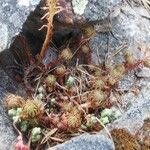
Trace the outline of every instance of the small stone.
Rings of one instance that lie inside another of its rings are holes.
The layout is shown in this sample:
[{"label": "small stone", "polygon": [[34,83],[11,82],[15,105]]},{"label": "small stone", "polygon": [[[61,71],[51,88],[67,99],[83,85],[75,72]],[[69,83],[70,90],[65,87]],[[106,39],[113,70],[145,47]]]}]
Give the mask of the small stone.
[{"label": "small stone", "polygon": [[146,78],[150,77],[150,69],[146,67],[141,67],[143,68],[138,68],[136,72],[137,77]]},{"label": "small stone", "polygon": [[79,0],[72,0],[72,4],[73,8],[75,14],[82,15],[83,14],[87,4],[88,4],[88,0],[81,0],[83,1]]},{"label": "small stone", "polygon": [[30,4],[33,5],[38,5],[40,1],[41,0],[30,0]]},{"label": "small stone", "polygon": [[0,22],[0,52],[1,52],[7,47],[8,37],[8,30],[7,25],[3,24]]}]

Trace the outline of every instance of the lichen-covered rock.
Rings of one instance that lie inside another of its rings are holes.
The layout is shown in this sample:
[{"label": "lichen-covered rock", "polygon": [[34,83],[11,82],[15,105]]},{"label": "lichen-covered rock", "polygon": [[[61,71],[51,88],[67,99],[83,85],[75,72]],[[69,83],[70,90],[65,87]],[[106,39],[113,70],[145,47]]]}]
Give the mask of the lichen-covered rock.
[{"label": "lichen-covered rock", "polygon": [[1,39],[0,46],[0,52],[1,52],[9,47],[12,42],[14,37],[20,32],[21,32],[22,27],[26,20],[29,14],[33,11],[40,1],[41,0],[18,0],[14,1],[10,0],[2,0],[4,1],[0,1],[0,34],[0,41]]},{"label": "lichen-covered rock", "polygon": [[123,95],[122,98],[128,98],[130,102],[132,100],[133,100],[130,106],[127,111],[125,111],[123,116],[119,119],[110,125],[108,128],[112,129],[113,128],[125,128],[133,134],[134,134],[141,128],[143,124],[145,119],[147,119],[148,115],[150,112],[150,79],[144,79],[137,83],[137,84],[141,90],[140,91],[138,95],[133,95],[135,94],[128,96],[130,95]]},{"label": "lichen-covered rock", "polygon": [[[115,9],[119,9],[118,14],[116,17],[111,17],[111,12],[110,15],[110,22],[109,22],[111,27],[107,32],[106,30],[104,34],[101,28],[97,29],[97,35],[90,40],[90,46],[92,50],[92,57],[93,63],[99,64],[97,60],[99,59],[103,62],[106,57],[107,59],[106,54],[115,53],[114,50],[116,51],[122,47],[121,53],[125,50],[130,49],[130,51],[134,53],[134,55],[140,59],[142,58],[143,54],[142,52],[137,51],[138,47],[143,44],[141,43],[148,44],[150,41],[150,31],[149,33],[150,27],[150,23],[149,19],[145,19],[150,17],[150,16],[146,9],[141,5],[138,7],[133,7],[131,8],[129,4],[123,3],[122,5],[118,5]],[[118,55],[114,55],[116,56],[110,59],[114,59],[119,62],[123,61],[123,59]],[[105,24],[102,26],[106,26]],[[97,23],[94,24],[98,24],[98,21]]]},{"label": "lichen-covered rock", "polygon": [[[108,19],[111,12],[114,12],[114,8],[123,2],[120,0],[100,0],[102,1],[96,0],[73,0],[69,1],[65,0],[62,0],[60,3],[65,9],[64,13],[61,13],[57,19],[61,22],[67,24],[73,23],[76,24],[85,24],[91,22],[98,22],[102,20]],[[118,13],[118,11],[115,11],[114,16],[112,15],[113,17],[117,15]],[[67,17],[71,19],[68,20]],[[68,21],[70,20],[72,20],[73,21]]]}]

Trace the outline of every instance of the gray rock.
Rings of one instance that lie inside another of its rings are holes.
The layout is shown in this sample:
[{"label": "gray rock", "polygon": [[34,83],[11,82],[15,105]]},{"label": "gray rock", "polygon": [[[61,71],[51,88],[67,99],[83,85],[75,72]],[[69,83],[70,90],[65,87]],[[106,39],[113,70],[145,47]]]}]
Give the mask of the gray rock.
[{"label": "gray rock", "polygon": [[[73,16],[74,22],[77,23],[83,19],[84,23],[90,24],[94,24],[97,35],[90,40],[90,45],[92,52],[93,63],[97,64],[105,60],[107,55],[114,54],[119,47],[127,43],[127,47],[121,49],[125,51],[127,48],[134,52],[134,55],[138,58],[142,58],[143,56],[142,52],[137,51],[138,43],[144,43],[146,44],[150,42],[150,19],[146,19],[150,17],[146,10],[140,5],[137,7],[135,6],[132,8],[128,5],[120,0],[101,0],[103,1],[95,0],[88,0],[88,4],[85,0],[85,6],[84,11],[77,13]],[[9,0],[0,1],[0,30],[2,34],[0,36],[1,43],[0,44],[0,52],[9,47],[13,40],[12,39],[21,31],[22,25],[24,29],[29,32],[29,36],[34,33],[36,37],[40,36],[40,32],[38,32],[38,26],[35,26],[36,22],[41,23],[41,21],[36,18],[26,21],[27,17],[31,11],[35,9],[38,4],[40,0],[21,0],[15,1]],[[142,125],[144,120],[147,113],[149,113],[150,104],[149,96],[150,98],[150,82],[147,78],[147,80],[141,80],[136,84],[141,88],[141,92],[139,94],[137,98],[130,92],[124,95],[122,99],[122,105],[125,112],[121,118],[110,125],[108,125],[108,129],[119,128],[126,128],[134,134]],[[7,117],[6,111],[4,108],[2,99],[7,92],[16,92],[19,90],[17,85],[11,78],[12,74],[8,75],[4,70],[0,70],[0,80],[1,78],[0,87],[0,113],[0,120],[1,122],[0,127],[1,135],[0,144],[0,148],[5,149],[10,149],[9,147],[12,143],[16,137],[11,126]],[[63,144],[49,149],[50,150],[54,149],[63,150],[74,150],[78,149],[85,150],[99,149],[104,150],[109,150],[113,149],[113,145],[111,141],[107,138],[103,136],[99,135],[92,135],[86,134],[73,139]],[[134,86],[135,79],[133,71],[130,76],[125,76],[125,79],[119,82],[119,88],[128,91]],[[110,63],[120,63],[124,61],[123,57],[119,54],[109,58]],[[13,56],[11,59],[6,59],[7,63],[11,65],[14,58]],[[66,8],[70,9],[71,5],[71,1],[66,4]],[[36,12],[36,16],[39,18],[41,17],[39,12]],[[5,57],[9,58],[6,51]],[[144,73],[139,76],[145,77]],[[102,32],[103,27],[107,29]],[[147,74],[146,77],[150,77]],[[79,0],[74,0],[77,2]]]},{"label": "gray rock", "polygon": [[0,34],[1,32],[0,37],[0,42],[1,40],[0,45],[0,52],[4,50],[6,47],[8,43],[8,29],[6,24],[4,24],[0,23]]},{"label": "gray rock", "polygon": [[146,78],[150,77],[150,69],[146,67],[141,67],[143,68],[138,68],[136,71],[137,78],[138,77],[144,78],[145,77]]},{"label": "gray rock", "polygon": [[52,148],[47,149],[50,150],[114,150],[114,148],[113,144],[111,140],[101,135],[94,135],[84,134],[65,143]]},{"label": "gray rock", "polygon": [[[90,46],[93,52],[93,61],[98,60],[96,59],[101,59],[103,62],[106,56],[106,53],[114,53],[121,47],[119,46],[127,45],[126,47],[122,48],[121,52],[122,52],[128,49],[133,52],[135,56],[139,59],[143,58],[143,53],[137,50],[141,43],[148,44],[150,41],[150,31],[149,33],[150,27],[150,20],[145,18],[149,18],[150,16],[144,7],[140,6],[137,8],[131,8],[128,4],[124,3],[123,5],[120,5],[116,8],[120,9],[120,11],[117,17],[111,18],[110,21],[111,27],[110,32],[103,33],[99,32],[96,37],[90,39]],[[120,56],[116,55],[114,56],[116,57],[112,57],[111,60],[115,60],[115,62],[123,62],[123,60]],[[97,53],[97,49],[101,55],[100,54],[97,58],[95,55]],[[143,14],[145,17],[142,16]]]},{"label": "gray rock", "polygon": [[0,131],[1,135],[0,142],[0,150],[4,149],[7,150],[13,150],[14,142],[16,138],[16,134],[15,134],[12,126],[6,112],[7,112],[5,107],[4,104],[3,97],[4,99],[5,94],[8,94],[6,93],[16,91],[16,87],[17,87],[16,85],[6,73],[2,70],[0,70],[0,80],[1,78],[0,87]]},{"label": "gray rock", "polygon": [[20,32],[21,32],[22,27],[31,11],[33,11],[40,1],[41,0],[19,0],[15,1],[7,0],[3,0],[5,1],[0,1],[0,33],[1,31],[0,40],[1,40],[0,45],[0,52],[1,52],[7,48],[11,45],[14,37]]},{"label": "gray rock", "polygon": [[[97,23],[101,21],[102,20],[107,20],[109,17],[110,15],[110,13],[113,18],[118,15],[118,12],[120,12],[115,10],[120,10],[115,8],[120,5],[122,2],[122,0],[106,0],[108,1],[102,0],[101,1],[95,0],[72,0],[70,1],[66,0],[62,0],[60,3],[65,9],[64,13],[59,14],[57,19],[62,23],[66,24],[70,24],[72,22],[75,24],[81,24],[81,25],[89,23]],[[69,21],[70,20],[72,21]]]},{"label": "gray rock", "polygon": [[[108,127],[109,129],[118,128],[125,128],[133,134],[135,134],[142,126],[144,122],[144,119],[148,119],[147,118],[150,114],[150,86],[145,86],[147,87],[142,88],[141,92],[139,93],[138,97],[132,96],[135,99],[133,103],[132,101],[132,105],[128,111],[124,113],[122,117],[113,123],[109,126]],[[146,81],[141,81],[144,82]],[[125,96],[126,98],[126,95]],[[131,98],[130,99],[131,101]]]},{"label": "gray rock", "polygon": [[107,19],[112,11],[113,11],[114,7],[115,7],[122,3],[122,1],[120,0],[106,0],[108,1],[104,0],[99,1],[97,0],[88,0],[88,3],[85,10],[83,16],[87,19],[85,20],[92,21],[98,21],[102,20]]}]

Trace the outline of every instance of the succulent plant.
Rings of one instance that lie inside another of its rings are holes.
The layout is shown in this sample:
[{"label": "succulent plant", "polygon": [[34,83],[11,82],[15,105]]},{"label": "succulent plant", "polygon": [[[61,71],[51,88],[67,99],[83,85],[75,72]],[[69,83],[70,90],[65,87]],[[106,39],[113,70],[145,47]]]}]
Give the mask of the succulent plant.
[{"label": "succulent plant", "polygon": [[61,65],[57,67],[55,71],[55,72],[57,76],[61,76],[65,74],[66,70],[66,67],[63,65]]},{"label": "succulent plant", "polygon": [[42,131],[40,127],[36,127],[32,129],[31,136],[31,141],[34,143],[40,140],[41,139],[41,135]]},{"label": "succulent plant", "polygon": [[85,54],[89,53],[90,52],[90,48],[86,45],[83,45],[81,48],[82,52]]},{"label": "succulent plant", "polygon": [[111,109],[105,108],[101,113],[101,117],[111,116],[113,112],[113,110]]},{"label": "succulent plant", "polygon": [[21,121],[20,116],[16,116],[12,117],[14,123],[20,123]]},{"label": "succulent plant", "polygon": [[23,106],[22,109],[21,118],[26,119],[31,119],[37,117],[38,117],[43,114],[43,107],[41,101],[35,100],[31,100],[29,98]]},{"label": "succulent plant", "polygon": [[120,79],[123,75],[125,72],[125,68],[123,64],[118,64],[120,65],[117,65],[111,70],[110,75],[111,77]]},{"label": "succulent plant", "polygon": [[117,119],[122,116],[121,112],[118,110],[113,110],[112,115],[111,114],[110,119],[111,121]]},{"label": "succulent plant", "polygon": [[64,113],[61,118],[61,127],[62,129],[70,131],[77,130],[81,125],[82,118],[81,117],[81,112],[77,109],[79,108],[73,107],[71,111],[69,112]]},{"label": "succulent plant", "polygon": [[75,78],[71,76],[69,76],[66,83],[69,88],[72,88],[70,87],[74,86],[75,82]]},{"label": "succulent plant", "polygon": [[16,116],[17,112],[18,111],[14,108],[13,108],[9,110],[8,109],[8,114],[12,119],[12,117]]},{"label": "succulent plant", "polygon": [[27,121],[22,121],[20,124],[20,128],[22,132],[26,132],[29,126],[29,122]]},{"label": "succulent plant", "polygon": [[45,93],[45,90],[43,86],[41,86],[38,88],[38,92],[41,93]]},{"label": "succulent plant", "polygon": [[99,90],[94,90],[94,92],[93,90],[89,96],[89,101],[91,105],[90,107],[92,108],[102,106],[102,105],[105,101],[105,96],[103,91]]},{"label": "succulent plant", "polygon": [[6,94],[5,101],[6,106],[8,109],[13,108],[21,107],[25,102],[23,98],[17,95],[13,94],[8,94],[7,96]]},{"label": "succulent plant", "polygon": [[95,88],[96,88],[100,90],[104,88],[105,84],[103,80],[99,79],[95,81]]},{"label": "succulent plant", "polygon": [[20,115],[22,112],[22,108],[14,108],[9,110],[8,109],[8,114],[11,118],[13,121],[13,122],[17,123],[21,122]]},{"label": "succulent plant", "polygon": [[106,108],[101,112],[100,119],[103,123],[104,122],[105,125],[105,122],[108,123],[115,120],[116,119],[117,119],[122,115],[120,111],[115,108],[111,108],[111,109]]},{"label": "succulent plant", "polygon": [[39,93],[38,95],[37,93],[36,99],[40,101],[41,100],[44,98],[44,94],[43,93]]},{"label": "succulent plant", "polygon": [[46,85],[49,87],[53,87],[55,85],[56,81],[56,77],[53,75],[48,75],[45,80]]},{"label": "succulent plant", "polygon": [[65,61],[67,61],[71,60],[73,56],[72,51],[68,48],[67,48],[63,50],[62,51],[59,57],[59,58]]},{"label": "succulent plant", "polygon": [[110,122],[108,117],[106,115],[105,117],[101,117],[100,120],[104,125],[108,124]]},{"label": "succulent plant", "polygon": [[128,64],[126,65],[134,65],[136,62],[136,60],[134,56],[132,55],[134,54],[129,51],[126,51],[124,55],[126,63]]}]

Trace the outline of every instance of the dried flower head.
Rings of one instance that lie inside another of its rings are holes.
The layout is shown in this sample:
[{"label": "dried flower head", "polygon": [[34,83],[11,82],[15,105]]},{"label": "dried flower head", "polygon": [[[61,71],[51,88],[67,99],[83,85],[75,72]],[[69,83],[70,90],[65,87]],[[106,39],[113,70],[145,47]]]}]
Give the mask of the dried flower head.
[{"label": "dried flower head", "polygon": [[66,70],[66,67],[63,65],[61,65],[57,67],[55,71],[55,72],[57,76],[61,76],[65,74]]},{"label": "dried flower head", "polygon": [[25,102],[23,98],[17,95],[13,94],[7,94],[5,98],[5,104],[8,109],[13,108],[21,107],[24,103]]},{"label": "dried flower head", "polygon": [[49,87],[53,87],[55,85],[56,81],[56,79],[54,75],[48,75],[45,80],[46,85]]},{"label": "dried flower head", "polygon": [[95,35],[96,35],[96,30],[95,32],[94,26],[91,25],[89,26],[84,27],[83,32],[83,34],[85,38],[89,38]]},{"label": "dried flower head", "polygon": [[115,85],[115,84],[118,80],[118,78],[115,78],[110,76],[108,79],[109,86],[110,84],[111,86]]},{"label": "dried flower head", "polygon": [[63,50],[62,51],[59,57],[59,58],[65,61],[67,61],[71,60],[73,56],[72,51],[68,48],[67,48]]},{"label": "dried flower head", "polygon": [[70,102],[64,101],[62,104],[62,110],[65,112],[70,112],[72,110],[73,106],[74,105]]},{"label": "dried flower head", "polygon": [[117,65],[111,70],[110,75],[113,77],[118,78],[122,77],[122,76],[125,72],[125,68],[123,64],[118,64],[120,65]]},{"label": "dried flower head", "polygon": [[101,77],[102,76],[102,72],[98,69],[95,69],[94,72],[94,76],[97,77]]},{"label": "dried flower head", "polygon": [[105,101],[105,96],[103,91],[99,90],[94,90],[94,92],[93,90],[89,96],[89,100],[91,105],[91,108],[102,106]]},{"label": "dried flower head", "polygon": [[78,108],[74,107],[73,107],[71,111],[63,114],[61,118],[61,128],[65,130],[72,131],[73,130],[77,130],[81,125],[82,118],[81,117],[81,113]]},{"label": "dried flower head", "polygon": [[104,88],[105,84],[103,80],[99,79],[98,78],[95,82],[95,87],[96,89],[100,89],[100,90]]},{"label": "dried flower head", "polygon": [[90,52],[90,48],[86,45],[83,45],[81,48],[82,52],[85,54],[89,53]]},{"label": "dried flower head", "polygon": [[131,51],[126,51],[124,55],[125,60],[127,65],[134,65],[136,62],[136,60],[133,54],[134,53],[129,52]]},{"label": "dried flower head", "polygon": [[24,105],[22,106],[22,110],[23,109],[21,114],[21,118],[26,119],[28,119],[37,118],[43,114],[43,107],[41,101],[36,100],[32,100],[28,99]]},{"label": "dried flower head", "polygon": [[144,62],[144,66],[150,68],[150,57],[149,57],[145,59]]}]

